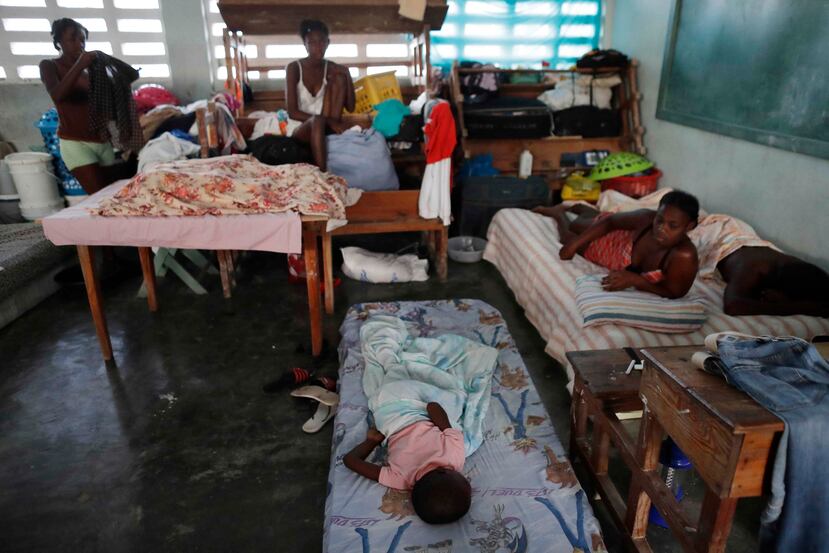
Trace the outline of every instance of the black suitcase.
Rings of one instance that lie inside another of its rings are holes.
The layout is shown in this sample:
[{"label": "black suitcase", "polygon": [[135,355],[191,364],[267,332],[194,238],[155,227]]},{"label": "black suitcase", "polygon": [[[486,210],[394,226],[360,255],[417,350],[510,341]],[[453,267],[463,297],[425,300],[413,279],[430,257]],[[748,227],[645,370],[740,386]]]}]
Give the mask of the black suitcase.
[{"label": "black suitcase", "polygon": [[492,177],[469,177],[464,179],[461,184],[462,193],[459,235],[485,237],[490,221],[499,210],[505,208],[521,208],[530,209],[539,205],[549,205],[551,198],[551,192],[544,178],[537,176],[531,176],[525,179],[506,176],[496,176]]},{"label": "black suitcase", "polygon": [[541,101],[533,99],[503,96],[492,99],[482,104],[464,104],[464,122],[469,138],[540,138],[552,135],[553,118],[549,108]]}]

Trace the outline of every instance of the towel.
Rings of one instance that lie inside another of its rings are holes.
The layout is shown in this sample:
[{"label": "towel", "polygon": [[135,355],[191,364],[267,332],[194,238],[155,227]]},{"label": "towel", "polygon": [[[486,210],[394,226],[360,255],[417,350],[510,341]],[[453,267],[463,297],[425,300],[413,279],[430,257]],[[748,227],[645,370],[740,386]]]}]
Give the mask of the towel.
[{"label": "towel", "polygon": [[374,315],[361,327],[360,335],[365,366],[363,377],[363,387],[378,430],[388,437],[412,423],[429,419],[426,409],[428,402],[438,402],[445,411],[452,426],[463,432],[466,457],[470,455],[483,443],[483,425],[490,402],[492,378],[498,354],[496,349],[453,334],[447,334],[434,338],[413,337],[409,333],[404,322],[396,317],[385,315]]}]

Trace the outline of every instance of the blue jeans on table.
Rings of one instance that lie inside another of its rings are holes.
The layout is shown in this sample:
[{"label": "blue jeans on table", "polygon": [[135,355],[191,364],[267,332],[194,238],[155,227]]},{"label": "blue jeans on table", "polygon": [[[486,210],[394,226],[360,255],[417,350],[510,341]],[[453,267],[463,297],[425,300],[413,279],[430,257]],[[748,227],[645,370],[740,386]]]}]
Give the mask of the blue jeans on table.
[{"label": "blue jeans on table", "polygon": [[786,428],[779,444],[772,476],[772,496],[761,520],[761,550],[799,553],[829,551],[829,394],[829,365],[811,344],[797,338],[761,338],[751,339],[728,337],[718,342],[718,350],[728,381],[785,421]]}]

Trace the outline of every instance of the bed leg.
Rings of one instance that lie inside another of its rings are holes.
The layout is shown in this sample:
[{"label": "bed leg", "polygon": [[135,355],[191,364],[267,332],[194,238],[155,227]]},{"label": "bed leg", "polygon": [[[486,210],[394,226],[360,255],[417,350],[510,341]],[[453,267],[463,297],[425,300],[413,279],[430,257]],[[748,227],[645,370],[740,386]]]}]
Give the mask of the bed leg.
[{"label": "bed leg", "polygon": [[309,318],[311,335],[312,355],[317,358],[321,353],[323,340],[322,333],[322,321],[318,259],[318,247],[317,240],[320,233],[317,225],[303,230],[303,251],[305,263],[309,311]]},{"label": "bed leg", "polygon": [[332,240],[331,235],[327,232],[322,232],[322,259],[324,275],[324,290],[325,312],[329,315],[334,315],[334,303],[335,303],[333,270],[332,251]]},{"label": "bed leg", "polygon": [[77,249],[84,280],[89,303],[97,336],[105,362],[110,362],[113,358],[112,348],[104,314],[100,288],[98,278],[94,266],[94,255],[90,246],[78,245]]},{"label": "bed leg", "polygon": [[448,262],[447,258],[448,254],[448,227],[444,226],[441,230],[435,232],[436,244],[435,264],[437,274],[439,281],[444,282],[447,280],[448,274]]},{"label": "bed leg", "polygon": [[156,285],[154,267],[152,259],[151,248],[147,247],[139,247],[138,250],[143,276],[145,288],[146,288],[148,305],[151,312],[156,312],[158,308],[156,290]]}]

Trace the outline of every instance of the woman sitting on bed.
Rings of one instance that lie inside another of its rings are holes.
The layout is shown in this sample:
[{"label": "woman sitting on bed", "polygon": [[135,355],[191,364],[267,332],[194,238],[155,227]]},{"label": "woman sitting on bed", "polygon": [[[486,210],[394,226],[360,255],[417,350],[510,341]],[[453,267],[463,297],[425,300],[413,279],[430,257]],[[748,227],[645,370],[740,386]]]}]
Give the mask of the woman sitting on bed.
[{"label": "woman sitting on bed", "polygon": [[[603,213],[583,204],[571,206],[537,207],[533,211],[553,218],[558,225],[562,244],[559,257],[564,260],[572,259],[578,252],[590,261],[611,270],[603,280],[604,289],[610,291],[623,290],[631,287],[667,298],[678,298],[684,296],[692,286],[699,266],[697,250],[686,234],[696,226],[699,213],[699,205],[695,196],[679,191],[673,191],[663,196],[656,211],[646,209],[614,214]],[[577,215],[572,221],[567,215],[568,211]]]},{"label": "woman sitting on bed", "polygon": [[369,429],[365,440],[344,456],[343,462],[345,466],[358,474],[390,488],[412,491],[411,499],[413,508],[420,518],[429,524],[441,524],[453,522],[467,513],[471,503],[471,487],[469,482],[459,471],[463,469],[465,458],[464,436],[460,430],[452,428],[445,410],[436,402],[427,403],[428,421],[420,421],[405,427],[390,437],[388,441],[388,466],[381,467],[365,460],[377,446],[385,440],[385,436],[374,428]]},{"label": "woman sitting on bed", "polygon": [[300,35],[308,53],[308,57],[292,62],[287,66],[286,81],[286,94],[288,117],[301,124],[293,131],[292,136],[301,142],[309,144],[316,164],[321,170],[326,171],[326,134],[341,133],[348,128],[342,117],[343,109],[353,110],[355,105],[354,86],[349,72],[346,67],[324,59],[325,52],[329,44],[329,33],[326,25],[318,20],[304,20],[300,26]]}]

